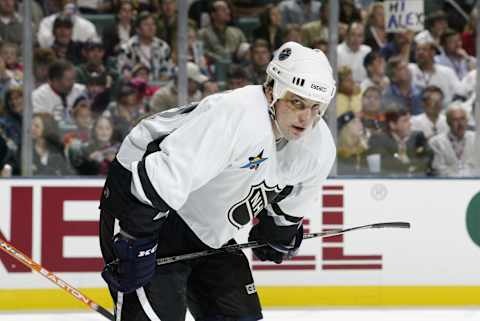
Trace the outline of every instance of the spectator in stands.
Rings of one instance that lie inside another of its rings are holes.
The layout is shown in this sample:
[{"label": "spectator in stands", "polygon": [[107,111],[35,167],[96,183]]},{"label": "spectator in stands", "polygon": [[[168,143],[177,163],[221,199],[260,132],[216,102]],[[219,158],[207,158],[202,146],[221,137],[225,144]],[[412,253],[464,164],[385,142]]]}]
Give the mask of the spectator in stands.
[{"label": "spectator in stands", "polygon": [[412,76],[407,63],[399,56],[393,57],[388,60],[386,68],[386,74],[389,78],[391,83],[385,89],[382,99],[382,105],[387,106],[394,103],[406,109],[410,114],[415,115],[419,114],[423,112],[423,108],[421,100],[421,92],[412,81]]},{"label": "spectator in stands", "polygon": [[284,42],[295,41],[293,42],[303,43],[303,38],[301,26],[298,24],[287,24],[284,30],[284,33],[283,38]]},{"label": "spectator in stands", "polygon": [[53,26],[53,31],[54,41],[51,47],[55,53],[57,59],[62,59],[67,60],[71,62],[75,65],[82,62],[82,44],[73,40],[72,36],[73,32],[73,26],[72,17],[65,15],[58,15],[55,20]]},{"label": "spectator in stands", "polygon": [[[148,12],[154,12],[158,11],[159,7],[159,0],[138,0],[132,1],[130,0],[133,6],[134,11],[139,12],[147,11]],[[112,0],[117,3],[122,1],[120,0]]]},{"label": "spectator in stands", "polygon": [[321,4],[320,2],[313,0],[283,0],[278,4],[278,8],[281,14],[283,23],[286,24],[298,24],[300,25],[309,22],[314,21],[319,19],[319,15]]},{"label": "spectator in stands", "polygon": [[86,80],[86,89],[85,94],[91,102],[91,109],[95,114],[99,114],[103,113],[109,105],[112,94],[112,90],[108,83],[108,76],[104,73],[91,72],[93,73],[88,74]]},{"label": "spectator in stands", "polygon": [[405,29],[403,30],[399,30],[393,34],[392,39],[388,41],[384,47],[379,50],[383,56],[387,62],[391,57],[399,56],[407,62],[415,60],[412,48],[414,46],[413,42],[413,38],[414,32],[409,30]]},{"label": "spectator in stands", "polygon": [[160,0],[161,3],[159,15],[156,17],[157,33],[157,37],[167,42],[171,48],[176,48],[177,15],[176,4],[176,0]]},{"label": "spectator in stands", "polygon": [[470,14],[470,18],[465,26],[465,27],[462,34],[462,45],[468,55],[475,57],[476,57],[476,39],[475,41],[476,33],[476,25],[478,17],[478,13],[475,7]]},{"label": "spectator in stands", "polygon": [[359,85],[367,75],[363,63],[365,57],[371,50],[371,48],[363,44],[364,38],[364,27],[362,23],[355,22],[349,25],[346,40],[337,46],[337,52],[338,66],[349,66],[352,70],[354,81]]},{"label": "spectator in stands", "polygon": [[218,82],[210,80],[208,81],[206,81],[203,85],[203,91],[202,89],[203,98],[212,94],[218,93],[220,90],[220,88]]},{"label": "spectator in stands", "polygon": [[352,70],[347,66],[341,66],[338,71],[338,90],[336,100],[337,98],[337,104],[336,108],[337,112],[337,117],[349,111],[351,111],[358,114],[361,110],[361,95],[359,86],[355,83],[353,79]]},{"label": "spectator in stands", "polygon": [[73,123],[71,112],[74,101],[85,91],[85,86],[77,83],[75,83],[75,68],[70,62],[60,60],[51,64],[48,71],[48,82],[40,86],[32,92],[32,97],[33,111],[36,113],[46,113],[51,114],[60,125]]},{"label": "spectator in stands", "polygon": [[48,71],[49,67],[56,59],[55,54],[52,49],[44,48],[35,48],[33,56],[33,70],[35,81],[35,89],[48,81]]},{"label": "spectator in stands", "polygon": [[202,71],[202,72],[207,73],[208,71],[207,61],[206,57],[204,53],[203,42],[199,41],[197,35],[197,31],[195,27],[190,25],[188,29],[188,61],[192,62],[198,65]]},{"label": "spectator in stands", "polygon": [[264,11],[260,14],[259,19],[260,24],[257,28],[253,30],[253,39],[263,39],[267,41],[271,50],[276,50],[284,43],[283,38],[283,23],[281,19],[281,14],[278,8],[272,4],[270,4],[265,7]]},{"label": "spectator in stands", "polygon": [[471,176],[479,174],[479,168],[476,167],[475,154],[475,133],[471,131],[467,130],[467,115],[464,109],[459,105],[454,103],[448,107],[446,115],[449,131],[435,136],[431,138],[430,143],[434,153],[433,163],[432,164],[435,176]]},{"label": "spectator in stands", "polygon": [[383,90],[389,85],[390,81],[385,74],[385,60],[381,54],[377,51],[370,51],[365,57],[363,63],[365,69],[367,73],[367,77],[361,82],[360,87],[363,92],[367,87],[376,86]]},{"label": "spectator in stands", "polygon": [[246,68],[250,83],[255,84],[263,84],[266,79],[266,68],[272,57],[269,46],[267,41],[262,39],[256,39],[250,47],[251,62]]},{"label": "spectator in stands", "polygon": [[249,76],[245,69],[240,66],[235,66],[235,65],[230,68],[230,69],[228,73],[228,78],[227,89],[231,90],[243,87],[252,83],[249,80]]},{"label": "spectator in stands", "polygon": [[338,144],[337,149],[338,173],[341,175],[359,175],[367,173],[366,153],[368,148],[368,140],[361,120],[353,112],[349,111],[341,115],[337,118],[338,132]]},{"label": "spectator in stands", "polygon": [[[45,13],[44,8],[44,1],[40,0],[36,0],[38,1],[31,1],[32,4],[31,11],[32,20],[33,28],[32,30],[34,35],[36,35],[38,31],[40,23],[43,18]],[[17,13],[18,13],[23,16],[24,8],[26,1],[22,1],[14,0],[18,2],[18,6]]]},{"label": "spectator in stands", "polygon": [[227,62],[235,61],[237,53],[242,44],[246,43],[246,37],[240,29],[229,25],[231,21],[231,13],[227,3],[224,1],[214,1],[210,8],[210,12],[211,25],[200,30],[198,35],[200,40],[202,40],[204,44],[205,56],[207,57],[209,64],[213,64],[217,62]]},{"label": "spectator in stands", "polygon": [[0,3],[0,40],[15,43],[19,46],[21,46],[23,37],[23,26],[22,19],[17,11],[17,0],[2,0]]},{"label": "spectator in stands", "polygon": [[365,39],[364,43],[370,47],[374,51],[379,50],[385,46],[387,42],[387,37],[385,27],[385,15],[383,3],[375,2],[369,6],[368,10],[368,14],[366,26],[365,31]]},{"label": "spectator in stands", "polygon": [[328,50],[329,46],[328,41],[326,38],[324,38],[318,37],[320,38],[316,38],[313,40],[311,48],[320,50],[326,55],[328,55]]},{"label": "spectator in stands", "polygon": [[411,130],[410,112],[396,105],[393,109],[388,110],[385,114],[386,131],[381,133],[374,134],[370,137],[368,154],[373,155],[377,154],[380,155],[381,175],[406,176],[422,176],[430,172],[429,165],[431,160],[432,152],[423,133]]},{"label": "spectator in stands", "polygon": [[7,164],[9,156],[10,156],[10,152],[8,148],[7,143],[4,138],[1,134],[1,128],[0,130],[0,177],[10,177],[11,175],[10,171],[8,169],[10,165]]},{"label": "spectator in stands", "polygon": [[131,1],[127,0],[121,0],[118,6],[117,5],[118,10],[116,16],[115,23],[108,27],[103,30],[102,37],[103,42],[106,56],[110,57],[118,53],[122,45],[126,45],[130,38],[135,34],[134,21],[134,14],[133,7]]},{"label": "spectator in stands", "polygon": [[111,162],[112,162],[120,145],[114,138],[114,126],[112,120],[107,117],[99,117],[95,122],[93,128],[92,139],[85,149],[89,159],[95,163],[97,168],[97,175],[106,175]]},{"label": "spectator in stands", "polygon": [[20,174],[20,156],[22,140],[23,102],[23,88],[20,86],[12,86],[7,89],[5,96],[5,110],[4,115],[0,116],[0,130],[2,138],[5,142],[8,149],[8,157],[4,159],[11,167],[14,175]]},{"label": "spectator in stands", "polygon": [[443,94],[440,88],[436,86],[428,86],[423,90],[422,94],[423,108],[425,112],[411,117],[412,130],[422,131],[427,139],[428,139],[437,134],[448,132],[448,127],[445,116],[441,113],[443,110]]},{"label": "spectator in stands", "polygon": [[64,11],[53,14],[42,19],[37,36],[37,40],[41,48],[51,48],[54,42],[53,26],[57,16],[62,15],[70,16],[73,24],[72,35],[72,40],[78,42],[85,42],[90,39],[98,38],[94,24],[79,15],[75,4],[73,0],[62,0]]},{"label": "spectator in stands", "polygon": [[[159,88],[164,87],[154,83],[149,82],[150,75],[150,71],[147,67],[142,64],[137,64],[132,70],[132,79],[127,83],[137,90],[137,95],[139,103],[142,102],[143,107],[140,113],[144,113],[149,109],[150,100],[153,95]],[[173,81],[165,85],[166,86]]]},{"label": "spectator in stands", "polygon": [[112,68],[107,64],[105,57],[105,51],[104,47],[102,43],[99,39],[93,39],[95,40],[90,40],[85,43],[83,52],[85,57],[85,62],[76,68],[76,79],[78,83],[85,84],[87,83],[87,80],[90,74],[95,73],[100,75],[104,75],[107,81],[106,86],[108,88],[115,88],[116,82],[118,79],[118,73]]},{"label": "spectator in stands", "polygon": [[[153,96],[150,103],[151,112],[155,113],[163,111],[177,106],[177,98],[178,94],[177,89],[176,78],[175,81],[172,83],[159,89]],[[189,62],[187,64],[188,90],[188,102],[200,101],[202,97],[202,93],[200,89],[203,84],[208,81],[208,77],[202,74],[198,66],[193,63]]]},{"label": "spectator in stands", "polygon": [[444,33],[441,35],[440,40],[442,51],[440,55],[435,56],[435,63],[451,68],[453,70],[460,81],[464,78],[471,69],[475,68],[475,58],[468,55],[462,47],[462,42],[460,33],[452,29],[446,29]]},{"label": "spectator in stands", "polygon": [[94,121],[91,138],[88,142],[76,146],[69,151],[69,156],[79,175],[106,175],[110,164],[114,158],[120,144],[114,140],[114,126],[112,121],[109,117],[101,116]]},{"label": "spectator in stands", "polygon": [[122,141],[123,139],[134,125],[137,120],[144,115],[143,102],[139,99],[137,90],[133,86],[125,84],[121,87],[116,100],[111,103],[103,114],[103,116],[109,117],[112,119],[114,126],[114,136],[116,141]]},{"label": "spectator in stands", "polygon": [[34,175],[49,175],[58,176],[71,175],[73,173],[65,158],[63,153],[64,148],[60,138],[60,132],[57,123],[51,114],[47,113],[35,113],[32,118],[32,129],[31,129],[33,144],[33,160],[32,171]]},{"label": "spectator in stands", "polygon": [[447,17],[443,11],[439,10],[428,15],[425,24],[426,29],[416,35],[414,39],[416,43],[431,43],[434,45],[434,49],[439,53],[441,51],[440,42],[440,38],[444,31],[448,28],[448,24]]},{"label": "spectator in stands", "polygon": [[74,121],[74,128],[70,131],[65,134],[63,139],[65,144],[67,147],[72,145],[79,144],[87,142],[90,138],[93,122],[94,117],[91,108],[91,100],[85,95],[80,95],[76,100],[73,105],[72,110],[72,114]]},{"label": "spectator in stands", "polygon": [[317,20],[306,23],[301,26],[303,43],[306,47],[307,46],[313,49],[314,43],[317,39],[328,39],[328,29],[329,7],[329,0],[323,2],[320,8],[319,19]]},{"label": "spectator in stands", "polygon": [[382,110],[381,102],[382,92],[381,88],[374,86],[370,86],[365,89],[362,93],[362,100],[361,119],[368,138],[374,133],[378,133],[384,129],[384,113]]},{"label": "spectator in stands", "polygon": [[5,42],[1,45],[0,54],[1,58],[4,61],[7,75],[11,79],[10,84],[13,85],[21,85],[23,81],[23,65],[18,62],[19,56],[19,47],[14,43]]},{"label": "spectator in stands", "polygon": [[163,81],[168,80],[172,77],[173,69],[170,46],[164,41],[156,37],[156,26],[154,16],[147,12],[142,12],[137,16],[136,25],[137,34],[130,38],[127,44],[122,46],[118,58],[118,69],[121,70],[125,67],[133,68],[137,64],[141,63],[148,67],[151,73],[151,81]]},{"label": "spectator in stands", "polygon": [[448,104],[451,102],[455,95],[463,95],[464,93],[461,84],[453,70],[447,67],[434,63],[435,48],[434,44],[428,42],[426,43],[417,43],[415,53],[416,63],[410,63],[409,68],[412,74],[412,79],[415,86],[422,90],[429,85],[434,85],[439,87],[442,91],[444,95],[444,103]]},{"label": "spectator in stands", "polygon": [[340,0],[339,9],[340,7],[339,20],[340,24],[344,24],[349,25],[353,23],[354,22],[362,22],[362,17],[361,12],[357,6],[356,5],[355,0]]},{"label": "spectator in stands", "polygon": [[99,14],[111,12],[113,8],[113,0],[76,0],[77,5],[80,12],[80,13],[85,14]]}]

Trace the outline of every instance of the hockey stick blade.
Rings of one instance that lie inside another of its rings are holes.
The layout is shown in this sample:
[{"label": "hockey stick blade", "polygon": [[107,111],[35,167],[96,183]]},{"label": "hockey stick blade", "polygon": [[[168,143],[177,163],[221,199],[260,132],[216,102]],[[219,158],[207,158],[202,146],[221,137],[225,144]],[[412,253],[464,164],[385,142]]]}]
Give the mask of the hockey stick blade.
[{"label": "hockey stick blade", "polygon": [[[192,259],[217,254],[234,252],[242,249],[255,248],[267,245],[266,243],[257,241],[253,241],[245,243],[229,245],[216,249],[211,249],[187,254],[162,258],[157,258],[157,265],[162,265],[184,260]],[[365,225],[344,229],[334,229],[321,232],[304,234],[304,239],[307,239],[319,237],[329,237],[343,234],[352,231],[364,229],[396,228],[410,228],[410,223],[406,222],[386,222],[382,223],[377,223]]]},{"label": "hockey stick blade", "polygon": [[2,250],[29,268],[37,272],[67,292],[71,295],[76,299],[80,301],[86,305],[91,309],[101,314],[108,319],[114,321],[114,315],[101,306],[97,304],[78,290],[63,280],[53,273],[47,270],[39,264],[35,262],[30,258],[26,255],[7,242],[0,238],[0,249]]}]

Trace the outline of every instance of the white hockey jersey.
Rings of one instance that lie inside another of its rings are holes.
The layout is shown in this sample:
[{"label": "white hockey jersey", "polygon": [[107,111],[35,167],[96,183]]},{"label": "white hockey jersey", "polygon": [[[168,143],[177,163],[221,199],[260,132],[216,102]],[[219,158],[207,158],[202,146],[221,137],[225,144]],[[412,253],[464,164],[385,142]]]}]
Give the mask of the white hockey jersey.
[{"label": "white hockey jersey", "polygon": [[[334,161],[336,152],[333,139],[325,122],[321,120],[298,140],[289,142],[278,152],[268,110],[268,104],[261,86],[247,86],[236,90],[209,96],[201,101],[195,108],[191,106],[169,110],[142,120],[129,134],[121,145],[117,158],[121,165],[132,172],[131,192],[140,202],[153,206],[155,200],[151,198],[153,193],[177,212],[202,242],[213,248],[221,247],[265,207],[277,225],[293,224],[282,217],[281,213],[296,217],[319,211],[320,184],[327,176]],[[160,150],[151,153],[143,159],[148,143],[166,135],[159,145]],[[291,190],[288,196],[274,206],[268,205],[288,185]]]}]

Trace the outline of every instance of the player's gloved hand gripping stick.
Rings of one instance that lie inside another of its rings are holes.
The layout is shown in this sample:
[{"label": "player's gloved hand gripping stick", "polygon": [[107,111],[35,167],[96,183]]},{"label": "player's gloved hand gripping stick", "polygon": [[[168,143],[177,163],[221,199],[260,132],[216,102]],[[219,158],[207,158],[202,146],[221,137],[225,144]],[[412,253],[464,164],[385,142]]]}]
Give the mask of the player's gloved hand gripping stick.
[{"label": "player's gloved hand gripping stick", "polygon": [[157,239],[139,238],[132,237],[121,232],[114,236],[113,243],[113,250],[117,259],[106,265],[102,273],[102,276],[109,286],[115,290],[125,293],[131,292],[147,284],[154,275],[155,271],[155,266],[157,243]]},{"label": "player's gloved hand gripping stick", "polygon": [[296,255],[304,237],[303,229],[303,225],[300,225],[292,239],[287,244],[283,242],[273,240],[269,240],[266,236],[269,235],[265,231],[263,222],[261,221],[252,227],[250,231],[248,241],[257,241],[262,243],[266,243],[266,246],[251,248],[256,257],[262,261],[272,261],[279,264],[285,259],[290,259]]}]

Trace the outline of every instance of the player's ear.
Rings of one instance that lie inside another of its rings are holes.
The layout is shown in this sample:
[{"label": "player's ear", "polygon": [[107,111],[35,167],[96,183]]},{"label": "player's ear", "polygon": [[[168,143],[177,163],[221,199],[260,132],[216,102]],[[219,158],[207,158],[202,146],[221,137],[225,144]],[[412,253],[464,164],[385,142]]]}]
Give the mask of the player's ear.
[{"label": "player's ear", "polygon": [[264,92],[267,99],[268,104],[270,104],[273,100],[273,90],[272,86],[264,86]]}]

